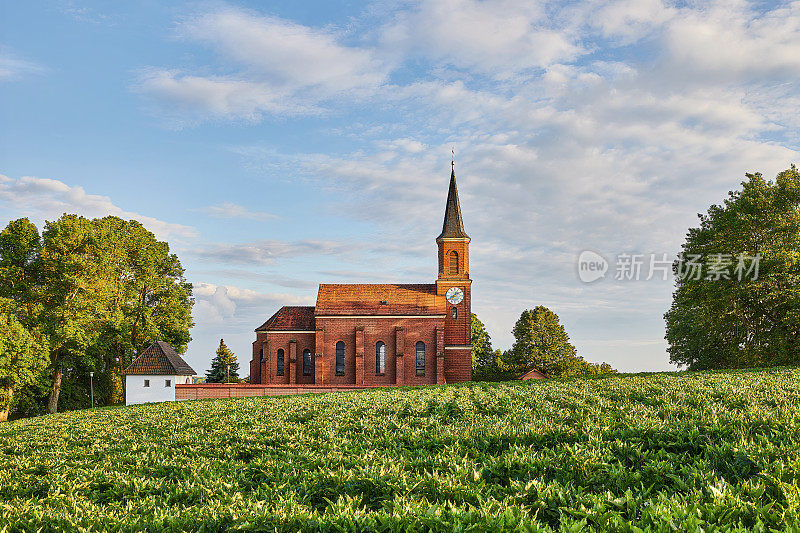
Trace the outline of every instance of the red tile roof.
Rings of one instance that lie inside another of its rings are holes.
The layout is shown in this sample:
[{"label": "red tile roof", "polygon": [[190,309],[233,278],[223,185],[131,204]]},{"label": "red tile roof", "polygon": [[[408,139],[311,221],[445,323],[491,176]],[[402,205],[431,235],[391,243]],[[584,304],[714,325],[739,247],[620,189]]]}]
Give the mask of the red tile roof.
[{"label": "red tile roof", "polygon": [[542,379],[547,379],[547,376],[543,372],[536,369],[531,369],[518,378],[519,380]]},{"label": "red tile roof", "polygon": [[161,341],[156,341],[146,348],[137,358],[133,360],[130,366],[124,370],[123,374],[128,375],[196,375],[196,373],[173,349],[168,343]]},{"label": "red tile roof", "polygon": [[316,316],[337,315],[440,315],[446,313],[446,302],[444,296],[436,295],[436,284],[320,284],[316,308]]},{"label": "red tile roof", "polygon": [[314,306],[284,306],[258,328],[254,331],[264,331],[268,330],[273,331],[277,330],[300,331],[315,331]]}]

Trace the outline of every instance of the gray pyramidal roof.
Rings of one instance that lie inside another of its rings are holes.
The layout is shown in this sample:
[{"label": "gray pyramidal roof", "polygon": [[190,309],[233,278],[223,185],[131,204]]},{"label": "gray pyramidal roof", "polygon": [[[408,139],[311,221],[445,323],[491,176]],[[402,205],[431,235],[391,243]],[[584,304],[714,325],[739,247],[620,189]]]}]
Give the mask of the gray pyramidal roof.
[{"label": "gray pyramidal roof", "polygon": [[124,370],[123,374],[128,375],[196,375],[196,373],[174,350],[168,343],[161,341],[156,341],[149,346],[133,361],[129,367]]},{"label": "gray pyramidal roof", "polygon": [[442,231],[437,240],[445,238],[469,238],[464,229],[455,177],[454,168],[451,172],[451,176]]}]

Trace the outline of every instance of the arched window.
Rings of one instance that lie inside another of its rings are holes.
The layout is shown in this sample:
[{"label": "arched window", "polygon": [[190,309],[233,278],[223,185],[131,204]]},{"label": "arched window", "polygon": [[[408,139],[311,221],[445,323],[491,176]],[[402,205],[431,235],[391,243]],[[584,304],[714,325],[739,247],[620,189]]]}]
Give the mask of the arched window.
[{"label": "arched window", "polygon": [[260,361],[264,361],[264,352],[263,348],[261,348],[260,353]]},{"label": "arched window", "polygon": [[385,345],[382,341],[378,341],[376,345],[376,374],[381,374],[381,375],[385,373]]},{"label": "arched window", "polygon": [[303,375],[311,375],[311,368],[312,362],[311,353],[309,349],[303,350]]},{"label": "arched window", "polygon": [[278,349],[277,354],[277,370],[276,374],[279,376],[284,376],[284,353],[285,353],[283,349]]},{"label": "arched window", "polygon": [[345,343],[342,341],[338,341],[336,344],[336,366],[335,371],[336,375],[344,375],[345,369]]},{"label": "arched window", "polygon": [[416,343],[416,374],[419,376],[424,376],[425,372],[425,346],[424,342],[420,341]]},{"label": "arched window", "polygon": [[451,312],[452,316],[452,319],[457,319],[457,308],[456,306],[452,306]]},{"label": "arched window", "polygon": [[449,254],[449,274],[454,275],[459,273],[459,260],[458,253],[453,249]]}]

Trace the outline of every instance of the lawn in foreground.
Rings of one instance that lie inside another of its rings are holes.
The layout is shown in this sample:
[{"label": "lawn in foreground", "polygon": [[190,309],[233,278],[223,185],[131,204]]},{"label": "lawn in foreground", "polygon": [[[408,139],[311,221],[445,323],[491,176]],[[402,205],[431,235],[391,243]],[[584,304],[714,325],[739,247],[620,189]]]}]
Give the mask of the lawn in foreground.
[{"label": "lawn in foreground", "polygon": [[743,372],[650,374],[601,378],[374,390],[287,397],[191,401],[66,413],[0,425],[0,530],[126,529],[175,530],[427,530],[627,530],[637,528],[665,531],[724,528],[800,528],[800,369],[778,369]]}]

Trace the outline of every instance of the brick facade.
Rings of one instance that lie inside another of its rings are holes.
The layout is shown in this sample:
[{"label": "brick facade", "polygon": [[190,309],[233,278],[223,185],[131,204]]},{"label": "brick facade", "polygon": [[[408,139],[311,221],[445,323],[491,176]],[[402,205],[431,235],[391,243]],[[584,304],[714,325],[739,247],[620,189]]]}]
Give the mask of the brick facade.
[{"label": "brick facade", "polygon": [[[438,250],[438,279],[433,284],[384,284],[320,285],[316,306],[288,306],[282,308],[257,329],[250,368],[251,384],[279,387],[271,393],[283,393],[284,389],[316,391],[331,387],[362,387],[453,383],[471,380],[471,281],[469,277],[469,238],[463,230],[454,172],[451,176],[442,234],[436,239]],[[343,365],[337,373],[337,346],[343,350]],[[303,373],[304,352],[310,354],[309,373]],[[461,300],[457,296],[448,301],[446,294],[453,288],[460,290]],[[383,372],[379,371],[377,360],[379,352],[384,356]],[[236,393],[249,394],[271,387],[257,387]],[[283,353],[283,375],[278,374],[278,359]]]}]

